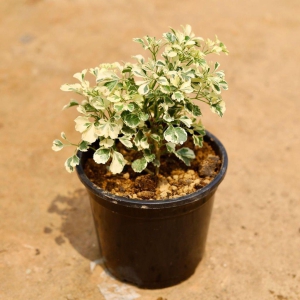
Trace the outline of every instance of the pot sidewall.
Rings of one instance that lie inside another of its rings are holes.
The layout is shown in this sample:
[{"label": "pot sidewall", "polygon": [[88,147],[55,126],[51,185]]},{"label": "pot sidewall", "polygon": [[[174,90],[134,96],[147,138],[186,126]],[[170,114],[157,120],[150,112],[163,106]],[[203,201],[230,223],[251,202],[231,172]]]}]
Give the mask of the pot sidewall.
[{"label": "pot sidewall", "polygon": [[210,142],[216,152],[220,155],[222,162],[220,172],[210,184],[195,193],[169,200],[135,200],[114,195],[101,189],[92,183],[86,176],[83,170],[84,165],[90,154],[86,152],[80,153],[80,165],[76,168],[79,177],[89,193],[92,211],[101,253],[105,266],[111,274],[121,280],[126,281],[145,288],[160,288],[172,285],[182,281],[192,275],[203,256],[213,204],[215,191],[223,179],[227,170],[228,160],[226,151],[222,144],[212,134],[207,133],[206,139]]}]

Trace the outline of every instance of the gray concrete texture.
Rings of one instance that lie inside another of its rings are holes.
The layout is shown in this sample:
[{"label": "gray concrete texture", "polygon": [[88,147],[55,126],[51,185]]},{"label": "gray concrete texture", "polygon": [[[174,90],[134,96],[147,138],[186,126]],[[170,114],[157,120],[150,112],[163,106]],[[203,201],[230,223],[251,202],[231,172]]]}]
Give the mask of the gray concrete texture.
[{"label": "gray concrete texture", "polygon": [[[161,297],[168,300],[215,299],[300,299],[300,250],[299,155],[300,151],[299,128],[299,96],[300,2],[296,0],[241,1],[237,0],[186,1],[90,0],[2,0],[0,4],[0,146],[1,167],[0,212],[0,300],[47,299],[63,300],[82,299],[130,300],[134,299],[155,300]],[[131,55],[142,54],[143,50],[131,38],[147,35],[159,36],[170,27],[177,28],[182,24],[191,24],[195,33],[206,38],[217,34],[230,50],[230,56],[220,56],[221,66],[226,72],[230,90],[223,95],[228,109],[222,120],[204,109],[203,122],[206,128],[219,137],[228,150],[230,162],[227,176],[217,192],[205,257],[191,278],[176,286],[159,290],[142,290],[132,286],[125,285],[109,277],[99,264],[91,272],[90,263],[99,258],[87,194],[75,174],[70,175],[64,170],[63,163],[74,149],[67,149],[56,154],[51,150],[52,140],[59,137],[61,131],[65,131],[71,140],[78,140],[78,135],[74,130],[75,110],[60,111],[72,96],[59,90],[61,84],[74,82],[71,75],[85,68],[94,67],[100,63],[131,60]]]}]

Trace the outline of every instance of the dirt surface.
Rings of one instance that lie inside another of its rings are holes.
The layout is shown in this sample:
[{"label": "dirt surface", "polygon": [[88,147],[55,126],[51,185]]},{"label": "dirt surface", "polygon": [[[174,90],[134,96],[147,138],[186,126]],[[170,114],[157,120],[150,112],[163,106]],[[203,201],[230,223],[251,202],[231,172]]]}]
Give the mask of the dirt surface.
[{"label": "dirt surface", "polygon": [[[153,200],[170,199],[186,195],[194,192],[209,184],[213,180],[220,170],[221,160],[209,144],[205,142],[203,146],[193,149],[193,143],[189,141],[182,146],[195,150],[194,151],[196,158],[191,162],[191,166],[187,166],[174,155],[165,155],[161,157],[161,161],[160,174],[156,175],[152,164],[150,164],[149,171],[153,174],[148,174],[144,171],[141,173],[135,173],[130,166],[125,166],[123,173],[115,175],[108,171],[107,165],[97,164],[92,158],[88,159],[84,169],[87,176],[91,181],[99,187],[116,195],[134,199]],[[134,161],[136,152],[128,150],[123,147],[119,150],[127,161]]]},{"label": "dirt surface", "polygon": [[[300,185],[299,92],[300,0],[192,1],[90,0],[10,0],[0,2],[0,88],[1,92],[0,121],[0,183],[0,300],[37,299],[41,300],[128,299],[154,300],[159,298],[171,300],[225,300],[242,299],[259,300],[300,299]],[[221,68],[226,71],[229,91],[224,94],[227,110],[222,120],[203,107],[203,124],[225,144],[229,157],[229,167],[227,175],[217,191],[205,256],[192,278],[176,286],[160,290],[143,290],[120,283],[107,275],[102,267],[86,192],[76,176],[65,172],[63,163],[74,150],[70,148],[56,154],[51,150],[52,140],[59,137],[60,131],[65,131],[70,140],[78,141],[78,136],[74,131],[76,112],[72,110],[61,112],[62,108],[72,96],[58,90],[61,84],[74,81],[71,75],[88,67],[95,67],[101,62],[128,61],[134,54],[142,54],[143,50],[130,39],[148,34],[159,36],[171,26],[177,29],[182,24],[191,24],[196,34],[212,38],[216,33],[231,51],[228,57],[220,56]]]}]

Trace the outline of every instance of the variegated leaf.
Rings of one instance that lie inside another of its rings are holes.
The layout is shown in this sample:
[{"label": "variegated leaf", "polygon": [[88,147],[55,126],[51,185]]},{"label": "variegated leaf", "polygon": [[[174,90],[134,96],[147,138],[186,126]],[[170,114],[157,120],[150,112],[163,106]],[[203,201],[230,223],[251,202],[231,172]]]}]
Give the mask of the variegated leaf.
[{"label": "variegated leaf", "polygon": [[109,160],[110,156],[110,150],[108,149],[97,149],[94,153],[93,158],[96,163],[100,164],[104,164]]},{"label": "variegated leaf", "polygon": [[112,173],[115,174],[120,173],[122,172],[124,167],[126,163],[126,161],[122,154],[120,152],[114,151],[113,152],[112,157],[112,161],[109,168]]},{"label": "variegated leaf", "polygon": [[148,163],[146,159],[144,157],[140,159],[136,159],[136,160],[132,162],[131,166],[134,171],[138,173],[142,172],[147,166]]},{"label": "variegated leaf", "polygon": [[168,125],[170,126],[166,129],[164,133],[164,137],[167,142],[171,142],[177,144],[183,144],[187,139],[187,134],[185,130],[179,127],[173,127],[173,125]]}]

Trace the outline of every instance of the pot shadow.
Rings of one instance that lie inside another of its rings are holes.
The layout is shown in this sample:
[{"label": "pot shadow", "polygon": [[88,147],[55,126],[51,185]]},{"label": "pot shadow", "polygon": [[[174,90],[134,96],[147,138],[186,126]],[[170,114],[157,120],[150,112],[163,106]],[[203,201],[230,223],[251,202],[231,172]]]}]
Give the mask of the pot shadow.
[{"label": "pot shadow", "polygon": [[[68,196],[57,195],[48,208],[48,212],[56,214],[60,216],[62,220],[61,226],[59,229],[61,234],[55,237],[55,242],[59,245],[65,244],[65,239],[68,239],[70,243],[77,251],[80,254],[91,261],[95,261],[101,257],[99,249],[90,206],[89,198],[85,189],[78,189]],[[51,227],[44,227],[44,233],[49,234],[53,231]]]}]

